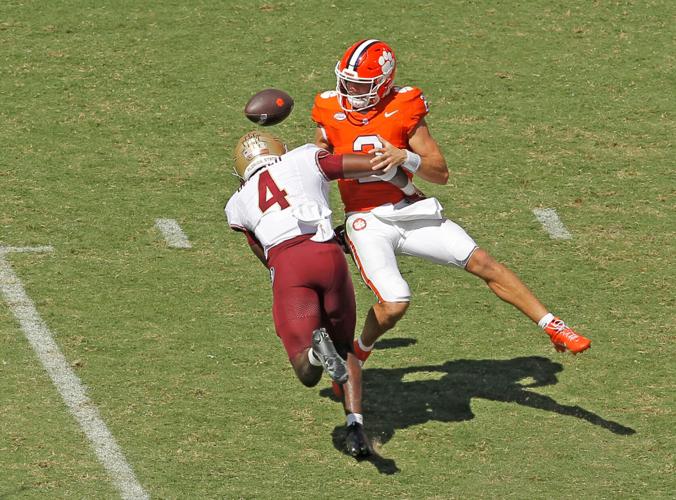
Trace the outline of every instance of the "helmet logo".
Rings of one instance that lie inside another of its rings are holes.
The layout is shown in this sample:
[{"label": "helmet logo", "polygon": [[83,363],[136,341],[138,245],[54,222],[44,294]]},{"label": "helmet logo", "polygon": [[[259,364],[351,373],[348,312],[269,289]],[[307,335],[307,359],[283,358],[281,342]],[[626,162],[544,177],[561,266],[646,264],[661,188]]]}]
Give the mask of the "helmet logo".
[{"label": "helmet logo", "polygon": [[270,152],[265,142],[261,141],[258,136],[254,135],[247,139],[243,142],[243,146],[242,155],[249,161],[256,157],[256,156],[270,154]]},{"label": "helmet logo", "polygon": [[379,58],[378,62],[384,75],[388,75],[392,70],[394,66],[394,60],[391,52],[385,50]]}]

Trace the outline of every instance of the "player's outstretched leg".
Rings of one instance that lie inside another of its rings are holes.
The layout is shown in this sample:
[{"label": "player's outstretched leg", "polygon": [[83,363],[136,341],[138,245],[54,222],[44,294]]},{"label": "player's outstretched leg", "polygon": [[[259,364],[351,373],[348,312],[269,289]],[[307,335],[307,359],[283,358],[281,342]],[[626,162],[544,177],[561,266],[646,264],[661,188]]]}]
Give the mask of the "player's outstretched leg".
[{"label": "player's outstretched leg", "polygon": [[590,340],[576,333],[562,321],[547,311],[545,307],[516,275],[504,265],[496,261],[488,252],[480,248],[472,254],[466,266],[466,270],[484,280],[492,291],[501,299],[513,305],[534,322],[538,324],[549,336],[556,349],[561,352],[568,350],[576,354],[589,348],[591,344]]},{"label": "player's outstretched leg", "polygon": [[320,360],[324,369],[334,382],[340,384],[344,384],[348,379],[348,373],[345,361],[338,353],[327,331],[323,327],[313,331],[312,342],[312,349],[314,353]]}]

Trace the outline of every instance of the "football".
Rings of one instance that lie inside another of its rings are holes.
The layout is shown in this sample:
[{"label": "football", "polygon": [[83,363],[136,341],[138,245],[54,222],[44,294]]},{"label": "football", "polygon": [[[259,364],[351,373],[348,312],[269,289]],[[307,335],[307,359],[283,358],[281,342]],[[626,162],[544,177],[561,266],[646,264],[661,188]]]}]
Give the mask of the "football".
[{"label": "football", "polygon": [[293,108],[294,104],[292,97],[285,92],[280,90],[271,88],[260,91],[251,97],[245,106],[244,112],[247,118],[256,124],[265,126],[274,125],[281,122],[289,116]]}]

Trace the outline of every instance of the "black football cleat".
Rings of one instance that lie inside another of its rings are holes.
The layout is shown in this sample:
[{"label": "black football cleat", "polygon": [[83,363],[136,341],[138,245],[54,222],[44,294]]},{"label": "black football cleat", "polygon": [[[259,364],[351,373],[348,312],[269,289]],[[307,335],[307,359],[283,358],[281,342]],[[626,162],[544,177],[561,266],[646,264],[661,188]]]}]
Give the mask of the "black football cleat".
[{"label": "black football cleat", "polygon": [[348,379],[348,374],[345,360],[338,354],[330,337],[324,328],[319,328],[313,332],[312,341],[313,352],[319,357],[324,369],[335,383],[342,384],[346,383]]},{"label": "black football cleat", "polygon": [[362,459],[368,457],[371,453],[370,444],[364,430],[363,425],[355,422],[348,426],[345,441],[346,450],[349,455],[357,459]]}]

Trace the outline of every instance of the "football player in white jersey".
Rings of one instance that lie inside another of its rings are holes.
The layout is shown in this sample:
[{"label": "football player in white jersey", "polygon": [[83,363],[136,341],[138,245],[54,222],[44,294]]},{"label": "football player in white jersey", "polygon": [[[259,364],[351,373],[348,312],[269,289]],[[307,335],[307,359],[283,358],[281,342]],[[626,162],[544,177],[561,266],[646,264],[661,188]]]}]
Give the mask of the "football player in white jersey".
[{"label": "football player in white jersey", "polygon": [[[353,352],[354,332],[356,318],[354,290],[343,251],[332,230],[328,196],[329,180],[362,177],[382,173],[371,165],[372,155],[334,155],[312,144],[307,144],[288,152],[282,142],[265,132],[250,132],[241,138],[236,147],[235,171],[242,181],[241,187],[228,201],[225,210],[230,227],[245,233],[253,251],[270,270],[273,290],[273,316],[276,332],[285,347],[291,364],[299,380],[308,387],[316,385],[325,370],[335,383],[343,387],[343,403],[347,418],[346,451],[359,458],[372,453],[364,431],[361,401],[361,366]],[[411,196],[417,195],[415,188],[403,171],[394,168],[385,177]]]}]

